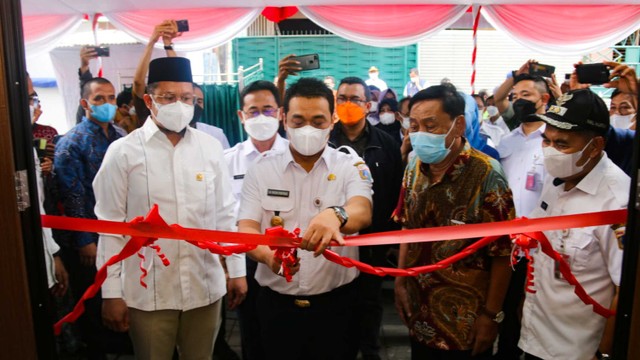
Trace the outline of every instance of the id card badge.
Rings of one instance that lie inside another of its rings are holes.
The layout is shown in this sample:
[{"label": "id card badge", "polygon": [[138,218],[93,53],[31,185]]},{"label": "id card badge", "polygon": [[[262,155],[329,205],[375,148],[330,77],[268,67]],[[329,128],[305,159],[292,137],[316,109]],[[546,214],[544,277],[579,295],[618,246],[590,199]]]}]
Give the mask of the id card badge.
[{"label": "id card badge", "polygon": [[537,175],[535,171],[528,171],[526,175],[526,182],[525,186],[526,190],[535,191],[537,190]]},{"label": "id card badge", "polygon": [[[558,261],[554,261],[554,275],[556,279],[558,279],[563,280],[564,278],[560,270],[560,262]],[[570,265],[570,257],[568,254],[560,253],[560,254],[565,262],[569,265]]]}]

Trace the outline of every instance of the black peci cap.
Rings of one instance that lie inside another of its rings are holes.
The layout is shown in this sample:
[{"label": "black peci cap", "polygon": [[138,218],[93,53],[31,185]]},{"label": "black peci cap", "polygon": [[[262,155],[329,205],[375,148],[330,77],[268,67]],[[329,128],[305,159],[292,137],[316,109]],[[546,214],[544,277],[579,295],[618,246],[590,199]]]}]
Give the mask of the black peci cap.
[{"label": "black peci cap", "polygon": [[550,106],[545,114],[534,115],[540,120],[545,122],[550,125],[563,130],[590,130],[600,134],[605,134],[608,130],[610,125],[609,112],[607,107],[603,100],[589,89],[582,89],[567,92],[557,99],[554,105]]},{"label": "black peci cap", "polygon": [[192,83],[192,76],[190,62],[187,58],[177,57],[164,57],[162,58],[155,59],[150,62],[149,67],[148,84],[164,81],[177,82],[187,82]]}]

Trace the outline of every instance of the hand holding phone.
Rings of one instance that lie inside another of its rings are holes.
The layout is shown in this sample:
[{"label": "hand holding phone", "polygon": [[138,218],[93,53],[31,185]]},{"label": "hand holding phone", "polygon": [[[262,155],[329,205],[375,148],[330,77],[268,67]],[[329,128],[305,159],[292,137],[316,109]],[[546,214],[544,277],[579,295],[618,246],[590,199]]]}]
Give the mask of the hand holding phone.
[{"label": "hand holding phone", "polygon": [[110,48],[108,47],[93,47],[94,50],[96,54],[96,56],[101,57],[109,57],[110,55]]},{"label": "hand holding phone", "polygon": [[531,75],[544,77],[549,78],[555,73],[555,67],[550,65],[543,64],[537,63],[531,63],[529,67],[529,74]]},{"label": "hand holding phone", "polygon": [[180,32],[188,32],[189,30],[189,24],[188,20],[184,19],[185,20],[178,20],[176,21],[177,27],[177,31]]},{"label": "hand holding phone", "polygon": [[309,55],[305,55],[294,57],[292,57],[291,60],[299,61],[300,65],[298,66],[302,69],[300,71],[312,70],[319,69],[320,67],[319,59],[319,55],[317,54],[307,54]]},{"label": "hand holding phone", "polygon": [[608,83],[610,80],[610,71],[606,64],[600,63],[594,63],[592,64],[580,64],[576,66],[576,71],[578,82],[582,84],[591,84],[596,85]]}]

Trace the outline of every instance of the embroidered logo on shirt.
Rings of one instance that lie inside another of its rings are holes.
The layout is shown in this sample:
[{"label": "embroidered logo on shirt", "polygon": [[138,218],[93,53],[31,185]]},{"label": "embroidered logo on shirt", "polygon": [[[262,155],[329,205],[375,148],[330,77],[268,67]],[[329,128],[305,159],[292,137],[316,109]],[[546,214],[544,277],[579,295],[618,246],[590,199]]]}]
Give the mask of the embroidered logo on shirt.
[{"label": "embroidered logo on shirt", "polygon": [[234,175],[233,178],[234,180],[243,179],[244,179],[245,175],[246,174],[240,174],[238,175]]},{"label": "embroidered logo on shirt", "polygon": [[204,174],[200,173],[197,173],[196,176],[196,181],[203,181],[204,179]]},{"label": "embroidered logo on shirt", "polygon": [[546,211],[548,207],[548,204],[546,202],[542,201],[541,206],[542,209]]},{"label": "embroidered logo on shirt", "polygon": [[290,193],[290,192],[286,190],[268,189],[267,194],[269,196],[283,197],[288,198]]},{"label": "embroidered logo on shirt", "polygon": [[371,174],[369,169],[367,165],[363,162],[358,162],[353,165],[357,168],[357,169],[362,180],[367,180],[371,182],[373,182]]}]

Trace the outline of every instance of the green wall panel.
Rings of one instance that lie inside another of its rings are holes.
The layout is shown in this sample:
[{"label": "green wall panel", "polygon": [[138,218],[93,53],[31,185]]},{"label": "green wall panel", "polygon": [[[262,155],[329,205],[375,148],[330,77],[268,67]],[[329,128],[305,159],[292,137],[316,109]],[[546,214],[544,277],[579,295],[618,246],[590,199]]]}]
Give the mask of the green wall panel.
[{"label": "green wall panel", "polygon": [[[378,67],[380,71],[380,77],[401,96],[404,86],[409,79],[409,69],[417,66],[417,45],[391,48],[381,48],[363,45],[332,35],[324,36],[291,36],[269,37],[248,37],[238,38],[233,41],[234,65],[248,67],[257,63],[260,57],[264,60],[264,79],[273,80],[277,74],[277,67],[279,59],[289,54],[301,55],[315,53],[319,54],[321,69],[304,72],[304,76],[322,78],[328,75],[334,76],[338,82],[342,78],[349,76],[357,76],[366,80],[368,76],[368,69],[372,66]],[[294,82],[298,77],[291,77],[288,82]]]}]

